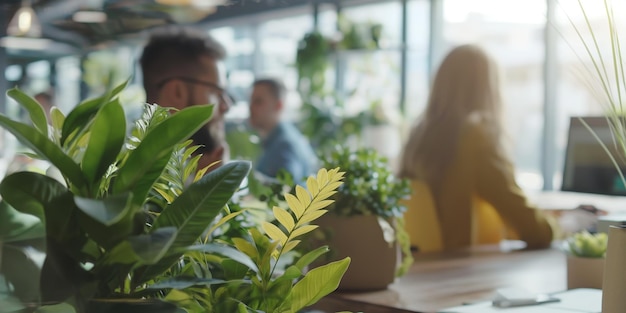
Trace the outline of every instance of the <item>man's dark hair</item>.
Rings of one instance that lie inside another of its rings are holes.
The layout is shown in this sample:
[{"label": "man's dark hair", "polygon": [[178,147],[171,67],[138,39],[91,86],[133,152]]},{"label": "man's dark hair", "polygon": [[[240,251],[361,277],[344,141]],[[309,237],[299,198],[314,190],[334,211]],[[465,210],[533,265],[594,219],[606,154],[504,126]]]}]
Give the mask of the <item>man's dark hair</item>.
[{"label": "man's dark hair", "polygon": [[224,47],[212,37],[206,33],[195,29],[178,26],[168,26],[168,27],[156,29],[151,34],[147,44],[145,46],[140,61],[143,77],[143,82],[147,97],[148,103],[154,102],[157,92],[158,84],[165,79],[177,76],[197,76],[202,69],[198,65],[200,58],[204,56],[208,56],[220,60],[224,58],[226,54]]},{"label": "man's dark hair", "polygon": [[254,88],[259,85],[263,85],[267,86],[271,94],[276,98],[282,101],[284,101],[286,94],[286,88],[284,84],[281,80],[274,78],[265,78],[261,79],[257,79],[253,84]]}]

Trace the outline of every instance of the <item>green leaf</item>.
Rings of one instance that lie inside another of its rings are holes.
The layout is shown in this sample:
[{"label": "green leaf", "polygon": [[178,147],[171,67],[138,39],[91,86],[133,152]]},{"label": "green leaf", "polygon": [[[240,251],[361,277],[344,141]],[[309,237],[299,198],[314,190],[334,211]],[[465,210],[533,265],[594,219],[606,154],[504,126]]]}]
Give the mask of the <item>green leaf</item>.
[{"label": "green leaf", "polygon": [[263,230],[264,230],[271,239],[276,241],[280,243],[282,245],[284,245],[288,239],[288,237],[275,225],[268,222],[264,222],[262,225]]},{"label": "green leaf", "polygon": [[[173,227],[177,229],[175,241],[172,245],[172,251],[181,251],[195,243],[239,187],[242,181],[247,175],[251,166],[246,160],[230,162],[207,174],[199,180],[191,185],[171,204],[164,209],[156,220],[151,229],[153,231],[163,227]],[[143,268],[140,275],[133,277],[135,284],[140,284],[163,272],[172,265],[163,263]],[[172,254],[172,258],[183,254]]]},{"label": "green leaf", "polygon": [[152,230],[173,226],[178,229],[175,242],[173,248],[184,248],[194,243],[202,234],[239,187],[242,181],[247,175],[250,169],[250,163],[245,161],[230,162],[207,174],[203,178],[189,186],[174,202],[163,210],[153,225]]},{"label": "green leaf", "polygon": [[167,227],[148,234],[133,236],[124,241],[105,254],[102,260],[102,264],[132,264],[136,263],[145,264],[154,264],[160,261],[166,255],[174,241],[176,229],[173,227]]},{"label": "green leaf", "polygon": [[244,253],[226,245],[213,243],[211,244],[197,245],[189,247],[187,250],[192,251],[199,251],[211,254],[217,254],[231,259],[237,262],[246,266],[256,273],[258,273],[259,269],[249,256]]},{"label": "green leaf", "polygon": [[303,207],[300,201],[294,196],[290,194],[285,194],[285,199],[288,204],[289,208],[295,213],[297,219],[298,219],[303,215],[305,211],[305,207]]},{"label": "green leaf", "polygon": [[301,241],[299,240],[291,240],[285,244],[280,253],[283,254],[284,254],[294,249]]},{"label": "green leaf", "polygon": [[234,238],[230,239],[232,240],[235,246],[239,251],[243,252],[250,257],[254,259],[258,258],[259,254],[257,250],[254,245],[242,238]]},{"label": "green leaf", "polygon": [[11,205],[17,210],[23,213],[34,215],[43,222],[46,221],[46,213],[43,207],[53,199],[66,192],[66,188],[62,184],[50,177],[38,173],[30,172],[16,172],[6,177],[0,184],[0,193],[5,201]]},{"label": "green leaf", "polygon": [[40,219],[30,214],[22,213],[16,210],[5,201],[0,201],[0,242],[12,242],[45,237],[45,229],[44,225]]},{"label": "green leaf", "polygon": [[299,259],[296,263],[295,266],[303,272],[304,268],[313,262],[322,255],[328,252],[329,250],[328,246],[323,246],[318,248],[307,253],[301,257]]},{"label": "green leaf", "polygon": [[145,174],[152,172],[157,166],[159,175],[165,167],[176,145],[186,140],[201,127],[206,124],[211,117],[212,113],[212,106],[193,106],[180,111],[164,120],[148,133],[135,150],[131,151],[126,161],[119,170],[113,188],[114,193],[118,193],[132,190],[136,197],[143,199],[159,176],[149,177],[148,181],[145,180]]},{"label": "green leaf", "polygon": [[319,227],[316,225],[305,225],[300,227],[291,233],[291,238],[295,238],[310,232],[314,230]]},{"label": "green leaf", "polygon": [[75,196],[74,200],[78,208],[87,215],[104,225],[110,226],[120,221],[130,213],[132,206],[131,202],[132,198],[132,194],[126,192],[125,194],[115,195],[102,199],[92,199]]},{"label": "green leaf", "polygon": [[103,96],[84,101],[75,107],[68,115],[63,123],[62,136],[60,141],[61,145],[65,145],[66,141],[74,132],[79,131],[79,132],[87,127],[89,122],[97,113],[102,105],[108,102],[119,94],[128,84],[129,80],[126,81],[117,86]]},{"label": "green leaf", "polygon": [[66,146],[66,141],[74,134],[73,138],[77,138],[78,134],[77,132],[87,127],[89,122],[98,111],[101,106],[106,102],[106,98],[103,96],[96,98],[86,100],[76,106],[67,116],[64,121],[62,129],[60,143],[62,146]]},{"label": "green leaf", "polygon": [[305,213],[298,222],[300,225],[312,222],[328,212],[327,210],[318,210],[314,211],[309,211]]},{"label": "green leaf", "polygon": [[298,282],[292,289],[292,296],[291,311],[296,312],[315,303],[325,296],[336,290],[340,282],[350,263],[350,257],[343,258],[344,259],[321,266],[308,272],[303,279]]},{"label": "green leaf", "polygon": [[275,217],[280,223],[280,224],[286,228],[287,232],[291,232],[295,226],[295,223],[290,213],[281,208],[274,206],[273,211]]},{"label": "green leaf", "polygon": [[146,288],[153,289],[183,289],[194,286],[207,286],[217,284],[223,284],[227,282],[220,279],[207,278],[193,277],[184,276],[182,277],[176,277],[168,279],[163,280],[149,286]]},{"label": "green leaf", "polygon": [[302,270],[297,267],[298,266],[293,265],[291,266],[289,266],[285,271],[277,280],[280,279],[292,280],[297,278],[301,276],[299,275],[302,275]]},{"label": "green leaf", "polygon": [[63,125],[65,120],[65,116],[62,112],[61,110],[56,107],[52,107],[50,114],[51,120],[51,124],[55,130],[59,130],[59,134],[62,130]]},{"label": "green leaf", "polygon": [[33,98],[24,93],[16,88],[14,88],[7,91],[7,95],[12,98],[19,103],[22,107],[26,109],[35,128],[42,134],[47,137],[48,135],[48,125],[45,112],[40,104]]},{"label": "green leaf", "polygon": [[119,100],[113,100],[102,107],[97,114],[90,129],[91,135],[82,162],[82,167],[88,181],[92,183],[98,181],[104,175],[111,164],[114,163],[124,143],[126,134],[126,122],[124,112]]},{"label": "green leaf", "polygon": [[63,175],[78,188],[81,189],[87,185],[86,180],[79,166],[68,156],[53,142],[45,136],[30,126],[19,122],[13,121],[4,115],[0,115],[0,124],[15,136],[22,143],[40,155],[44,157],[60,170]]},{"label": "green leaf", "polygon": [[248,267],[242,264],[231,259],[224,259],[220,263],[224,271],[224,275],[225,279],[231,280],[236,279],[243,279],[248,273],[250,271]]}]

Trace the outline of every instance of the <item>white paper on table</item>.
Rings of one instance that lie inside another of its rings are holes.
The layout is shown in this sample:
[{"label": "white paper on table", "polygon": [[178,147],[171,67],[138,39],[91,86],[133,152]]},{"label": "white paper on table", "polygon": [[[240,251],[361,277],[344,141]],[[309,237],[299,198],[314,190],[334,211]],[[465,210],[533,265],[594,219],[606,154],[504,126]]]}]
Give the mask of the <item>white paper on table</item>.
[{"label": "white paper on table", "polygon": [[508,308],[500,308],[494,307],[490,301],[467,305],[441,310],[440,313],[597,313],[601,312],[602,296],[602,291],[598,289],[575,289],[551,295],[562,300],[560,302],[537,305]]}]

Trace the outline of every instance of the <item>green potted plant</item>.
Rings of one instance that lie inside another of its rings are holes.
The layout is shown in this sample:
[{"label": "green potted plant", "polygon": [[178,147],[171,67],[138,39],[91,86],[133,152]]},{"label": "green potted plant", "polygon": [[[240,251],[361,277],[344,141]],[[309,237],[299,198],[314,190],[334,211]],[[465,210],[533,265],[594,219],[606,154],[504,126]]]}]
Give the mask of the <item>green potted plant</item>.
[{"label": "green potted plant", "polygon": [[[408,181],[395,178],[386,160],[372,149],[361,149],[353,150],[338,145],[332,152],[322,158],[323,167],[339,167],[346,172],[344,183],[332,198],[334,202],[329,208],[330,214],[322,217],[319,221],[323,242],[328,243],[335,258],[349,256],[352,260],[351,265],[338,288],[346,290],[362,290],[386,288],[398,276],[404,274],[412,262],[409,240],[404,228],[403,212],[407,209],[399,202],[410,195]],[[376,271],[372,271],[372,264],[376,264]],[[403,257],[398,261],[398,254]]]},{"label": "green potted plant", "polygon": [[0,114],[0,124],[34,152],[32,156],[47,160],[59,173],[59,180],[35,172],[16,172],[4,178],[0,185],[0,193],[7,207],[38,218],[46,230],[46,256],[40,275],[40,298],[42,303],[68,302],[79,312],[104,312],[119,310],[129,305],[137,309],[174,311],[176,307],[165,302],[144,300],[140,295],[160,274],[169,269],[200,236],[237,189],[251,167],[248,162],[231,162],[197,180],[157,214],[150,209],[155,186],[167,173],[166,168],[175,159],[179,150],[187,151],[184,142],[211,118],[212,106],[194,106],[170,115],[167,109],[149,105],[129,136],[126,130],[126,117],[117,96],[126,85],[122,84],[98,98],[88,100],[78,105],[66,117],[58,110],[52,111],[52,126],[48,125],[43,111],[36,101],[14,88],[7,93],[25,108],[31,117],[32,125],[21,123]]},{"label": "green potted plant", "polygon": [[575,234],[569,238],[564,243],[564,250],[567,255],[567,285],[568,289],[583,288],[593,288],[602,289],[602,285],[604,268],[604,260],[606,252],[608,236],[604,233],[591,234],[584,230],[583,232]]},{"label": "green potted plant", "polygon": [[[213,230],[235,217],[225,206],[250,170],[249,162],[230,162],[205,175],[205,169],[197,169],[198,155],[186,139],[211,118],[212,106],[195,106],[170,114],[170,110],[149,104],[131,132],[126,132],[124,111],[117,97],[126,84],[122,84],[101,97],[82,102],[66,116],[53,109],[50,128],[38,103],[15,88],[7,93],[30,112],[32,126],[0,116],[0,124],[35,152],[31,155],[49,161],[58,172],[57,179],[34,172],[17,172],[6,177],[0,184],[0,216],[29,217],[10,224],[10,231],[0,233],[3,240],[39,225],[45,229],[46,257],[40,276],[40,304],[53,304],[57,310],[74,310],[80,313],[131,311],[136,312],[174,312],[180,306],[190,312],[229,312],[233,309],[272,312],[295,312],[335,290],[350,261],[348,258],[305,272],[310,263],[329,250],[326,246],[303,254],[282,272],[276,269],[283,256],[299,244],[299,237],[315,229],[310,223],[324,213],[328,198],[341,183],[342,173],[337,169],[327,171],[323,169],[307,181],[308,191],[299,186],[296,196],[287,196],[288,207],[272,209],[280,223],[244,228],[242,237],[221,242],[211,237]],[[224,218],[215,218],[225,211]]]},{"label": "green potted plant", "polygon": [[[329,247],[324,246],[304,252],[300,244],[303,236],[317,228],[312,222],[327,212],[324,208],[332,202],[329,198],[335,193],[335,189],[340,185],[343,174],[337,167],[331,170],[321,169],[315,177],[308,177],[305,188],[296,185],[294,194],[284,194],[286,204],[274,206],[270,211],[275,220],[262,222],[256,227],[244,228],[244,234],[217,240],[208,235],[206,239],[209,243],[194,251],[187,253],[185,260],[171,273],[171,277],[162,280],[152,287],[168,291],[165,299],[176,303],[190,313],[201,312],[235,312],[296,313],[315,302],[336,289],[350,262],[349,257],[314,268],[311,265],[316,259],[329,251]],[[225,215],[212,229],[224,223],[242,211],[238,211]],[[210,254],[229,247],[233,248],[230,253],[217,256]],[[210,273],[199,271],[207,268],[212,269]]]}]

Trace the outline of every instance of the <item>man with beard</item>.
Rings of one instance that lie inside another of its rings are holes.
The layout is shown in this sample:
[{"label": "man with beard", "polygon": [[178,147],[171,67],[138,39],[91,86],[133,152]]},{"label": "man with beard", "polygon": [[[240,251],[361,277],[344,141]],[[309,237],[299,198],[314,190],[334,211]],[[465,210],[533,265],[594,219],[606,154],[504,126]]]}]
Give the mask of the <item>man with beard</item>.
[{"label": "man with beard", "polygon": [[[223,87],[224,82],[221,73],[221,62],[226,55],[224,47],[210,36],[197,30],[176,26],[159,29],[152,33],[144,49],[140,60],[143,76],[143,81],[148,103],[155,103],[164,107],[170,107],[181,110],[189,106],[211,104],[215,105],[212,118],[207,125],[192,136],[193,144],[201,146],[198,152],[202,154],[199,164],[199,169],[219,161],[225,161],[228,157],[228,147],[225,141],[224,116],[233,102]],[[218,167],[221,162],[211,168]]]}]

